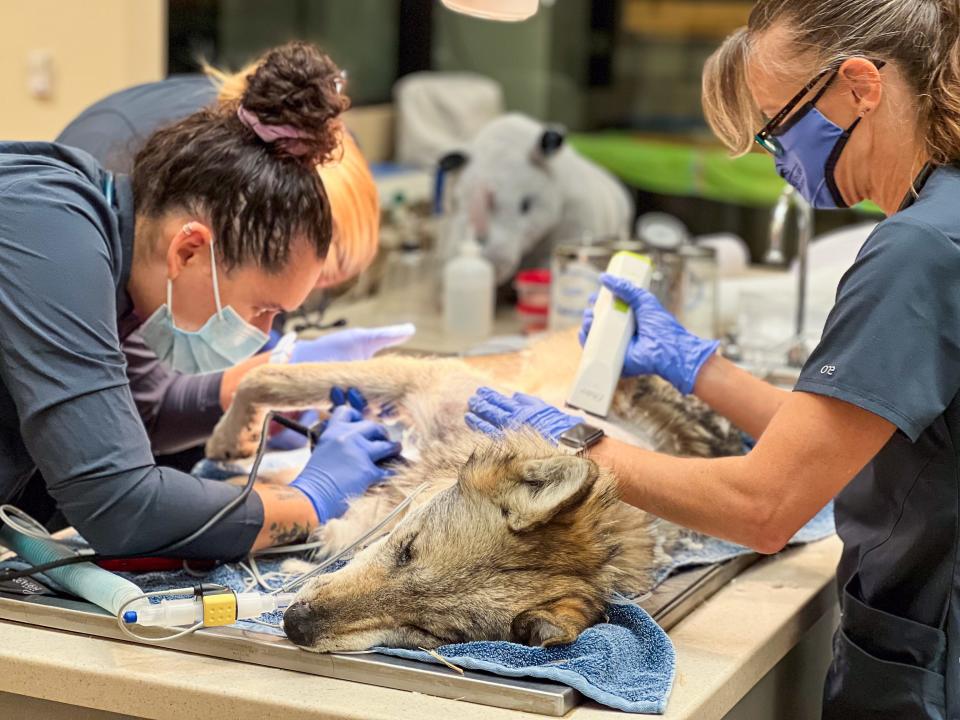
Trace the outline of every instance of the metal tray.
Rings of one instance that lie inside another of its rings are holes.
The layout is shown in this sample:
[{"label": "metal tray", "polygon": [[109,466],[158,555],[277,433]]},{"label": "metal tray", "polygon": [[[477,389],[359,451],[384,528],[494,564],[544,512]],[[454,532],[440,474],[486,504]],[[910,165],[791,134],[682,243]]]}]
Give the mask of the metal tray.
[{"label": "metal tray", "polygon": [[[284,638],[231,627],[202,630],[177,640],[160,643],[159,646],[197,654],[460,700],[491,706],[561,717],[583,701],[582,696],[572,688],[552,682],[504,677],[478,671],[467,671],[461,675],[445,667],[375,654],[317,654],[301,651]],[[77,633],[130,642],[118,629],[114,618],[96,606],[75,600],[46,596],[25,596],[0,593],[0,619]],[[647,598],[640,603],[664,629],[668,630],[725,584],[758,559],[757,555],[746,555],[726,562],[683,571],[665,581]],[[149,628],[140,628],[140,633],[149,634]]]}]

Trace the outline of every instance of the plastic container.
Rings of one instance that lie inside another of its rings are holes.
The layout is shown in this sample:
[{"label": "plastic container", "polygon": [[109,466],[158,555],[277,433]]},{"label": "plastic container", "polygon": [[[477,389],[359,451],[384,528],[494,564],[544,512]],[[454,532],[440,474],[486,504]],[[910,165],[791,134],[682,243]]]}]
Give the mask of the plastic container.
[{"label": "plastic container", "polygon": [[516,308],[516,312],[521,324],[521,329],[524,334],[532,334],[546,331],[548,327],[549,311],[549,307],[543,307],[529,306],[518,302]]},{"label": "plastic container", "polygon": [[548,311],[550,303],[550,295],[551,273],[549,269],[543,268],[532,269],[520,271],[515,278],[514,284],[518,297],[518,307],[523,306],[528,310],[541,309]]},{"label": "plastic container", "polygon": [[432,275],[431,258],[420,246],[412,242],[405,242],[397,249],[391,250],[386,260],[384,274],[380,290],[386,308],[392,318],[405,321],[417,319],[420,314],[430,311],[434,296],[435,289],[430,281]]},{"label": "plastic container", "polygon": [[445,332],[452,337],[477,342],[487,339],[492,333],[495,308],[495,295],[496,283],[493,265],[481,254],[481,248],[471,236],[461,245],[460,254],[446,264],[443,274],[443,315]]},{"label": "plastic container", "polygon": [[702,337],[717,338],[719,321],[718,280],[716,253],[715,249],[693,245],[684,245],[674,250],[660,250],[650,247],[643,249],[653,260],[655,270],[650,290],[684,327]]},{"label": "plastic container", "polygon": [[549,328],[554,331],[580,325],[590,295],[600,289],[599,276],[606,268],[614,253],[611,245],[558,245],[553,252],[551,270],[551,297],[549,317]]}]

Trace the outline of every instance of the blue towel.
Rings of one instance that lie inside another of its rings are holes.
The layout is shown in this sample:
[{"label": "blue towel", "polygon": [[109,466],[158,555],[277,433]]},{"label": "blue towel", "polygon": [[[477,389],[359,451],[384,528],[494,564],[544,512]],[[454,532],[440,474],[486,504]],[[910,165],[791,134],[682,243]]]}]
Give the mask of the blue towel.
[{"label": "blue towel", "polygon": [[[463,669],[480,670],[511,677],[531,677],[559,682],[577,690],[587,697],[612,708],[634,713],[663,714],[672,688],[675,672],[675,651],[668,636],[643,609],[632,603],[607,605],[607,622],[587,628],[573,644],[548,648],[531,647],[507,642],[476,642],[448,645],[436,650],[444,659]],[[429,653],[416,650],[377,648],[380,653],[427,662],[438,663]]]}]

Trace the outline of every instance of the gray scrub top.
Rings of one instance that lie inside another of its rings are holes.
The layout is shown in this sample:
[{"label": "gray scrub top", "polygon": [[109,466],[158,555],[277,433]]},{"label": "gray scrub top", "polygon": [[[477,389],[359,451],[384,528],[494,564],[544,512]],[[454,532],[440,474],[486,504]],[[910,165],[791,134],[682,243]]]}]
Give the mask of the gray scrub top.
[{"label": "gray scrub top", "polygon": [[[113,93],[88,107],[61,132],[55,141],[87,151],[106,169],[118,173],[131,173],[134,158],[150,134],[159,127],[180,120],[216,100],[218,90],[207,77],[202,75],[178,75],[161,81],[142,84]],[[188,375],[175,371],[158,359],[137,334],[122,338],[122,348],[127,360],[127,373],[134,399],[151,441],[153,452],[157,454],[172,453],[201,443],[208,437],[222,413],[220,405],[220,389],[222,374]]]},{"label": "gray scrub top", "polygon": [[960,446],[960,168],[945,166],[934,170],[914,203],[881,223],[863,245],[853,266],[843,277],[821,341],[804,368],[795,389],[843,400],[889,420],[898,429],[880,453],[838,494],[835,506],[837,529],[845,544],[838,574],[844,616],[834,644],[834,661],[825,689],[824,718],[871,717],[960,717]]},{"label": "gray scrub top", "polygon": [[[135,316],[126,288],[132,260],[135,202],[128,178],[118,175],[113,204],[105,196],[106,173],[89,154],[52,143],[0,143],[0,459],[0,502],[12,499],[38,468],[64,516],[99,552],[125,554],[151,551],[189,535],[240,493],[240,488],[155,466],[148,438],[130,390],[120,341],[142,321]],[[263,507],[258,495],[253,492],[246,501],[201,537],[178,552],[178,556],[230,559],[246,554],[263,524]]]}]

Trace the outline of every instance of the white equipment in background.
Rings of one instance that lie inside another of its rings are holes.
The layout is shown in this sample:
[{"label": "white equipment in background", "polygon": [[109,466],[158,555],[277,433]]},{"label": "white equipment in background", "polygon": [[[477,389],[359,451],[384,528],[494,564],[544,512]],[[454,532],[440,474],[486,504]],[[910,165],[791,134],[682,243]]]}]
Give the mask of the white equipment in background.
[{"label": "white equipment in background", "polygon": [[[567,404],[600,417],[606,417],[622,371],[627,348],[636,327],[634,314],[630,307],[604,287],[600,290],[595,306],[594,320],[584,346],[580,364]],[[651,260],[646,256],[621,250],[614,255],[607,269],[608,273],[628,280],[638,287],[648,288],[652,273]]]},{"label": "white equipment in background", "polygon": [[744,273],[750,265],[750,251],[745,241],[738,236],[731,233],[719,233],[699,236],[695,240],[696,245],[714,250],[716,259],[718,276],[721,278]]},{"label": "white equipment in background", "polygon": [[[737,328],[739,345],[762,344],[773,345],[787,342],[791,331],[791,320],[796,309],[797,262],[793,262],[789,271],[754,269],[742,274],[725,277],[720,284],[720,331],[725,334]],[[809,267],[805,324],[810,341],[819,338],[829,313],[834,304],[838,285],[842,277],[854,262],[863,244],[877,225],[874,221],[834,230],[811,241],[808,259]]]},{"label": "white equipment in background", "polygon": [[443,155],[470,142],[484,126],[504,112],[503,91],[498,82],[479,74],[463,73],[419,72],[405,76],[396,83],[393,91],[396,116],[396,159],[399,163],[432,168]]},{"label": "white equipment in background", "polygon": [[547,125],[520,114],[507,114],[491,122],[460,152],[451,153],[448,158],[457,157],[457,171],[450,178],[447,192],[452,210],[447,218],[444,236],[448,253],[456,252],[471,226],[487,258],[494,264],[498,285],[510,282],[520,268],[548,267],[553,249],[560,244],[594,244],[628,237],[634,211],[632,199],[621,183],[607,171],[583,157],[568,145],[562,128]]}]

